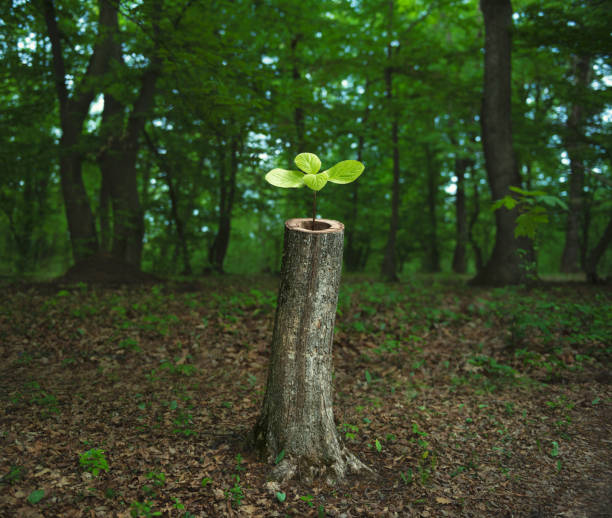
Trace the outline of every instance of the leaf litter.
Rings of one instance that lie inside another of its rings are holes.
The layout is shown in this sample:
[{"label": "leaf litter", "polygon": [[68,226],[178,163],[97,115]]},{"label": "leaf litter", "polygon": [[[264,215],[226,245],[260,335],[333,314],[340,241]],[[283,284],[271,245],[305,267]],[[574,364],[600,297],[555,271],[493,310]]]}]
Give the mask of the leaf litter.
[{"label": "leaf litter", "polygon": [[[252,456],[244,443],[257,417],[263,397],[276,294],[276,278],[228,278],[186,285],[173,284],[119,287],[77,285],[9,288],[0,306],[0,395],[3,411],[0,417],[0,516],[341,516],[608,516],[612,478],[610,358],[612,353],[611,296],[604,288],[567,286],[486,290],[426,278],[396,285],[350,278],[342,285],[334,343],[335,416],[339,434],[350,450],[375,471],[376,477],[352,478],[332,486],[292,482],[281,487],[266,480],[271,467]],[[78,462],[81,454],[86,452],[109,463],[94,476]]]}]

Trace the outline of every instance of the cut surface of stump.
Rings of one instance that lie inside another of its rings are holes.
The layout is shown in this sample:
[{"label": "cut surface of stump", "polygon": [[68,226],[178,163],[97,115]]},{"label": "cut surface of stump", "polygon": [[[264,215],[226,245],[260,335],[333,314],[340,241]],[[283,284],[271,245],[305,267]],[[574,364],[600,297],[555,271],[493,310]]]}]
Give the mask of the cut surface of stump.
[{"label": "cut surface of stump", "polygon": [[329,484],[342,479],[349,473],[369,469],[342,445],[334,423],[332,403],[332,342],[342,264],[344,224],[331,220],[315,220],[314,229],[312,219],[291,219],[286,222],[281,277],[273,335],[267,383],[262,410],[252,434],[254,447],[268,462],[277,463],[271,474],[272,478],[283,481],[294,478],[308,481],[317,478],[324,478]]}]

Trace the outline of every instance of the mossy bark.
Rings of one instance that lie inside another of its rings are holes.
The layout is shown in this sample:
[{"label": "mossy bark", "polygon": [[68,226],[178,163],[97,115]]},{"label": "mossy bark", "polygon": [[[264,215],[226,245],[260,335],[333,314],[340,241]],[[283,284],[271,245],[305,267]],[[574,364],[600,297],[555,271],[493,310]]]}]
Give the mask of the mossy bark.
[{"label": "mossy bark", "polygon": [[329,484],[346,477],[347,473],[368,469],[341,444],[333,418],[332,375],[332,343],[342,263],[344,225],[336,221],[317,220],[312,231],[312,219],[291,219],[286,222],[281,276],[266,390],[262,411],[252,433],[253,444],[259,455],[275,465],[271,475],[275,480],[324,478]]}]

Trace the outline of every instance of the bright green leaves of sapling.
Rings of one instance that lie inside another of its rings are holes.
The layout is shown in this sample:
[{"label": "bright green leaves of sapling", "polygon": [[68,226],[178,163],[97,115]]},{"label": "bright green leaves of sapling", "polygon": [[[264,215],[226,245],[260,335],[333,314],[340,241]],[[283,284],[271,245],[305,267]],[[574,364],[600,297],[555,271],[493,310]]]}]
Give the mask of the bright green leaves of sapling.
[{"label": "bright green leaves of sapling", "polygon": [[296,188],[306,186],[314,191],[313,212],[313,229],[315,220],[316,208],[316,193],[322,189],[329,182],[340,184],[347,184],[357,179],[361,174],[365,167],[361,162],[354,160],[349,160],[341,161],[325,171],[319,172],[321,167],[321,161],[315,154],[309,153],[301,153],[295,157],[294,162],[300,170],[288,170],[277,168],[273,169],[266,174],[265,179],[271,184],[278,187],[287,188]]}]

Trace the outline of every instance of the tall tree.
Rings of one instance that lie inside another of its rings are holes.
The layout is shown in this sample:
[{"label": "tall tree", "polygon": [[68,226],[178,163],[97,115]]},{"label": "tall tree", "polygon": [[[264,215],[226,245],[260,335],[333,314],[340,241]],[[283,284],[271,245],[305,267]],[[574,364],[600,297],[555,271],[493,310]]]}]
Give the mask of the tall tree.
[{"label": "tall tree", "polygon": [[580,235],[581,218],[583,207],[583,198],[585,170],[584,150],[586,146],[583,127],[585,118],[584,105],[579,99],[583,97],[583,92],[587,89],[590,82],[591,70],[591,62],[588,56],[574,56],[572,64],[576,96],[567,119],[567,133],[565,144],[570,162],[570,167],[568,201],[569,208],[566,227],[565,240],[561,263],[561,271],[569,273],[581,272],[580,257],[581,240]]},{"label": "tall tree", "polygon": [[[520,187],[520,179],[513,148],[511,120],[511,46],[512,8],[510,0],[481,0],[480,5],[484,16],[485,34],[484,85],[481,121],[483,146],[488,180],[493,199],[500,199],[510,193],[509,187],[514,186]],[[526,250],[530,249],[530,241],[524,238],[516,238],[514,234],[518,209],[508,210],[503,206],[495,212],[496,230],[495,242],[492,254],[487,263],[472,281],[476,284],[487,284],[494,285],[517,284],[525,280],[525,270],[522,266],[521,249]]]},{"label": "tall tree", "polygon": [[89,113],[90,106],[97,92],[97,86],[108,68],[113,48],[113,35],[103,28],[112,25],[117,10],[110,1],[98,0],[99,19],[98,32],[86,70],[82,78],[74,80],[76,84],[71,95],[67,83],[67,69],[64,56],[63,36],[58,24],[57,14],[53,0],[42,0],[42,8],[51,45],[54,80],[59,103],[60,121],[62,134],[59,145],[60,153],[60,169],[61,183],[73,254],[76,261],[96,253],[98,249],[98,241],[94,218],[82,178],[83,146],[82,132],[84,123]]}]

